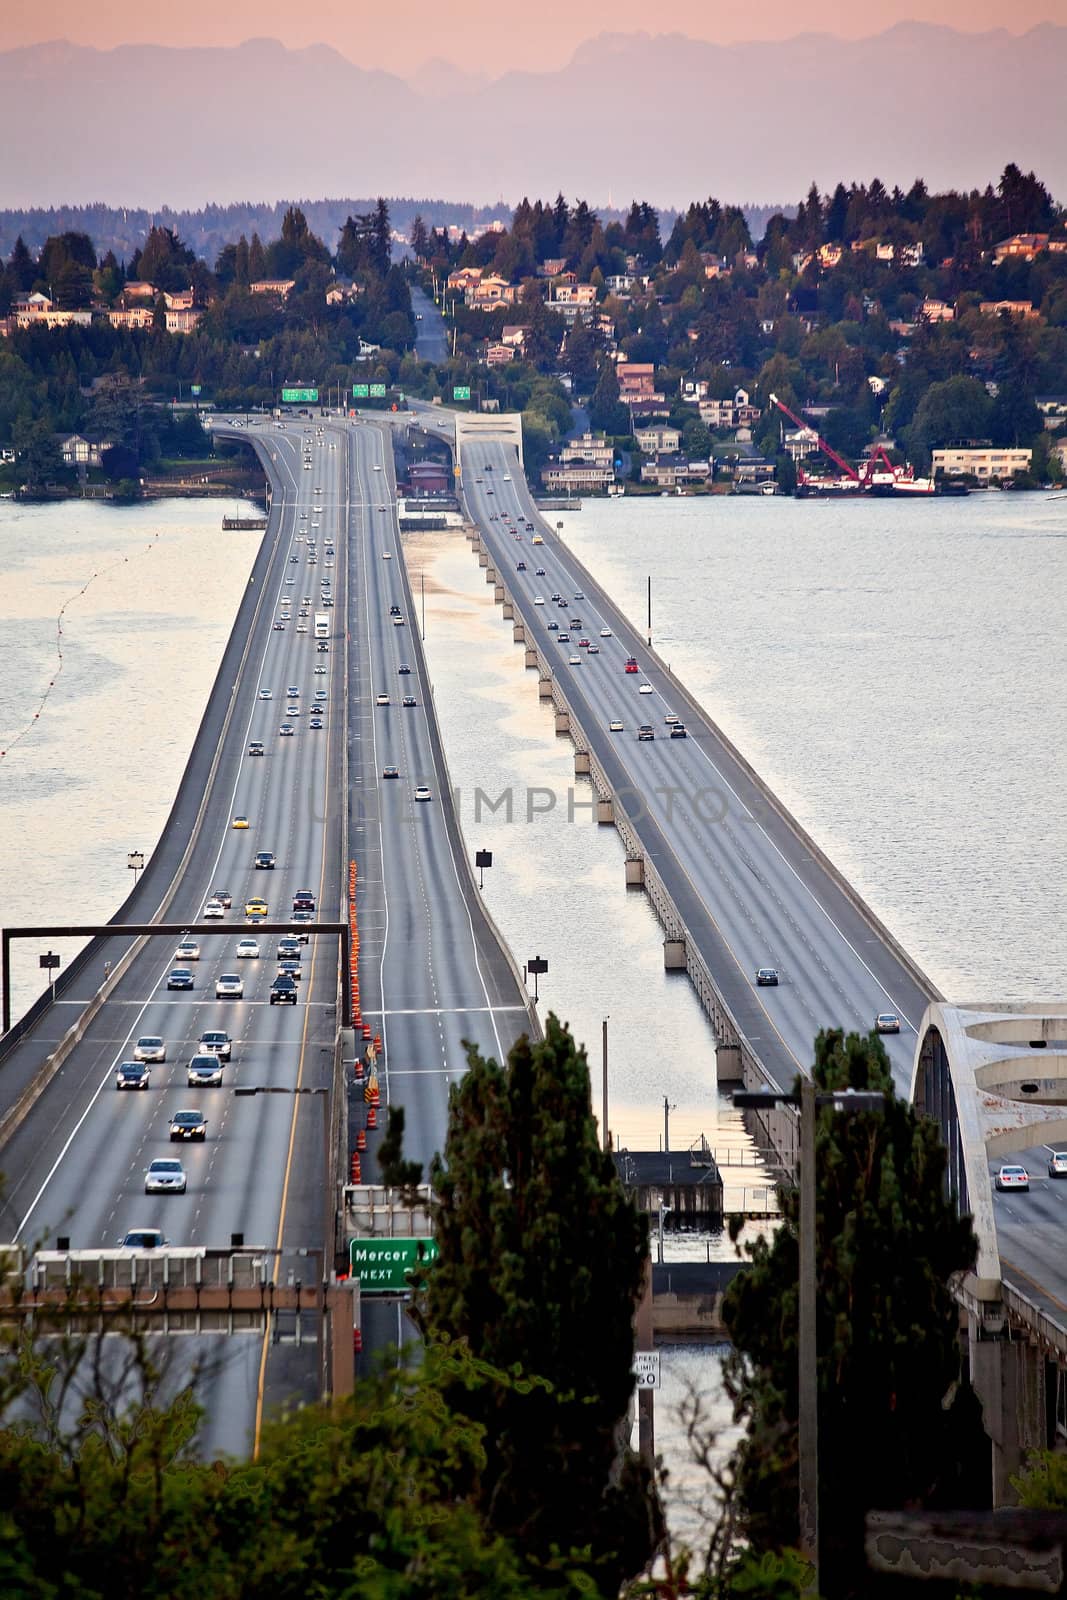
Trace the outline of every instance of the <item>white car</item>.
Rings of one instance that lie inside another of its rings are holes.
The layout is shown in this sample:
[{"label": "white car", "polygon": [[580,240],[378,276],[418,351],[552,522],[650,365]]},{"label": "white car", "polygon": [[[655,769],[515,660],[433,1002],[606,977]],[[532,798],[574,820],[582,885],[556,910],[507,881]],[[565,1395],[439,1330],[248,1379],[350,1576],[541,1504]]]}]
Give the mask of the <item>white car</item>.
[{"label": "white car", "polygon": [[534,602],[535,606],[543,606],[545,603],[544,598],[539,595],[534,597]]},{"label": "white car", "polygon": [[608,725],[608,731],[613,732],[619,732],[624,731],[624,727],[623,722],[619,719],[612,719]]},{"label": "white car", "polygon": [[133,1060],[141,1062],[164,1062],[166,1058],[166,1049],[164,1039],[159,1036],[140,1036],[137,1041],[133,1053]]},{"label": "white car", "polygon": [[261,954],[259,942],[251,938],[244,938],[238,941],[235,954],[239,958],[258,959]]},{"label": "white car", "polygon": [[394,616],[392,619],[393,625],[396,627],[405,626],[405,619],[401,616]]},{"label": "white car", "polygon": [[375,705],[379,707],[387,706],[391,703],[388,694],[384,693],[379,693],[376,697]]},{"label": "white car", "polygon": [[171,1158],[160,1158],[152,1161],[145,1174],[144,1190],[146,1194],[161,1193],[186,1193],[187,1179],[181,1162]]},{"label": "white car", "polygon": [[646,683],[639,686],[639,693],[644,694],[653,694],[653,685]]},{"label": "white car", "polygon": [[215,920],[224,918],[225,914],[225,909],[220,901],[213,899],[208,901],[203,912],[203,919],[208,920]]},{"label": "white car", "polygon": [[259,691],[259,699],[265,701],[270,701],[272,698],[272,690],[264,688]]},{"label": "white car", "polygon": [[382,560],[392,560],[392,553],[388,551],[382,551]]},{"label": "white car", "polygon": [[243,998],[244,991],[242,978],[237,974],[221,974],[217,979],[215,985],[215,998]]},{"label": "white car", "polygon": [[600,638],[608,638],[612,637],[612,632],[610,629],[605,627],[600,630]]},{"label": "white car", "polygon": [[432,800],[432,794],[430,788],[425,785],[418,785],[415,790],[414,795],[415,802],[428,802]]},{"label": "white car", "polygon": [[1019,1165],[1013,1165],[1005,1164],[1000,1167],[995,1178],[995,1187],[997,1191],[1018,1190],[1029,1191],[1029,1175],[1027,1169]]},{"label": "white car", "polygon": [[178,944],[175,955],[175,961],[181,964],[191,961],[199,960],[201,951],[198,942],[192,939],[185,939]]}]

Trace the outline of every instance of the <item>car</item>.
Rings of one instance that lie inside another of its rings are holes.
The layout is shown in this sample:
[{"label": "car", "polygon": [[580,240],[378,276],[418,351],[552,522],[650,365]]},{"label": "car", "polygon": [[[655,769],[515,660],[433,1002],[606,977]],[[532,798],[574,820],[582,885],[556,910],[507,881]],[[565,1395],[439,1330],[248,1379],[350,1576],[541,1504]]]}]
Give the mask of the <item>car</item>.
[{"label": "car", "polygon": [[243,980],[239,974],[220,974],[216,980],[215,987],[215,998],[243,998],[244,993]]},{"label": "car", "polygon": [[307,634],[308,630],[307,625],[303,623],[298,623],[296,630],[298,634]]},{"label": "car", "polygon": [[142,1061],[122,1062],[116,1070],[116,1090],[147,1090],[150,1082],[150,1071]]},{"label": "car", "polygon": [[309,722],[309,727],[311,730],[318,731],[324,727],[324,723],[320,717],[313,717]]},{"label": "car", "polygon": [[643,742],[655,741],[655,732],[652,726],[646,724],[638,727],[637,734],[638,741]]},{"label": "car", "polygon": [[190,1059],[187,1069],[187,1085],[193,1087],[222,1087],[224,1074],[222,1061],[217,1057],[206,1055],[197,1055]]},{"label": "car", "polygon": [[243,815],[238,815],[233,818],[232,825],[232,829],[247,830],[249,826],[249,822],[247,816]]},{"label": "car", "polygon": [[622,721],[616,718],[611,720],[608,725],[608,731],[613,732],[619,732],[624,731],[624,726]]},{"label": "car", "polygon": [[381,707],[387,706],[391,703],[388,694],[384,693],[377,694],[375,702],[376,706]]},{"label": "car", "polygon": [[314,668],[315,675],[325,675],[328,670],[326,666],[321,663]]},{"label": "car", "polygon": [[166,985],[167,990],[192,990],[194,986],[193,975],[190,969],[183,967],[174,967],[169,974]]},{"label": "car", "polygon": [[392,560],[392,553],[388,551],[382,551],[381,556],[382,560]]},{"label": "car", "polygon": [[252,741],[249,745],[247,754],[251,757],[265,756],[265,747],[263,741]]},{"label": "car", "polygon": [[383,779],[398,779],[400,774],[398,766],[385,766],[382,771],[382,775]]},{"label": "car", "polygon": [[216,888],[211,894],[209,899],[216,902],[222,907],[228,909],[232,906],[232,896],[230,892],[224,889]]},{"label": "car", "polygon": [[297,564],[299,560],[298,556],[294,554],[290,558],[290,564]]},{"label": "car", "polygon": [[392,618],[393,626],[400,627],[405,625],[405,619],[401,616],[397,615]]},{"label": "car", "polygon": [[325,701],[328,697],[328,692],[324,689],[317,689],[314,697],[316,701]]},{"label": "car", "polygon": [[276,955],[280,959],[288,955],[299,955],[302,941],[295,935],[282,935],[278,941]]},{"label": "car", "polygon": [[525,572],[527,569],[526,563],[520,561],[517,565],[517,571],[521,572]]},{"label": "car", "polygon": [[533,602],[535,606],[543,606],[545,603],[544,599],[541,595],[536,595]]},{"label": "car", "polygon": [[569,657],[569,664],[573,666],[581,665],[582,661],[582,656],[575,654]]},{"label": "car", "polygon": [[229,1060],[231,1056],[232,1042],[228,1033],[220,1029],[209,1029],[202,1033],[198,1042],[199,1051],[218,1055],[222,1060]]},{"label": "car", "polygon": [[390,604],[390,615],[395,617],[401,614],[400,606],[396,603]]},{"label": "car", "polygon": [[266,917],[268,914],[268,903],[260,897],[253,897],[248,900],[245,905],[245,913],[246,917]]},{"label": "car", "polygon": [[779,975],[778,970],[771,967],[762,967],[756,970],[756,978],[757,986],[779,986]]},{"label": "car", "polygon": [[316,645],[317,653],[329,653],[329,644],[325,641],[321,641]]},{"label": "car", "polygon": [[273,699],[272,692],[269,688],[262,688],[259,692],[259,699],[262,701],[269,701]]},{"label": "car", "polygon": [[588,655],[597,655],[600,653],[599,646],[591,643],[588,647]]},{"label": "car", "polygon": [[256,869],[274,870],[276,863],[276,858],[273,852],[267,851],[262,851],[255,854],[253,866]]},{"label": "car", "polygon": [[1048,1176],[1053,1179],[1067,1176],[1067,1151],[1053,1151],[1048,1162]]},{"label": "car", "polygon": [[558,632],[559,628],[559,624],[557,620],[553,619],[547,625],[548,631],[554,631]]},{"label": "car", "polygon": [[653,693],[653,686],[648,683],[644,683],[639,686],[639,693],[645,695]]},{"label": "car", "polygon": [[995,1187],[997,1191],[1004,1192],[1010,1190],[1029,1191],[1029,1174],[1025,1167],[1013,1164],[1003,1164],[999,1169],[995,1178]]},{"label": "car", "polygon": [[[293,911],[289,920],[294,923],[304,923],[314,921],[314,913],[303,911],[298,912]],[[301,928],[296,936],[301,943],[305,944],[309,943],[310,935],[305,929]]]},{"label": "car", "polygon": [[416,697],[412,695],[404,695],[402,703],[404,708],[410,708],[416,707],[418,703]]},{"label": "car", "polygon": [[199,959],[201,951],[198,942],[192,939],[185,939],[180,942],[175,953],[175,959],[178,963],[183,964]]},{"label": "car", "polygon": [[206,1138],[207,1120],[199,1110],[176,1110],[171,1117],[169,1135],[171,1141],[179,1140],[184,1141],[199,1140],[203,1142]]},{"label": "car", "polygon": [[280,973],[272,983],[269,995],[269,1002],[271,1006],[278,1004],[296,1004],[298,997],[297,987],[293,978],[288,974]]},{"label": "car", "polygon": [[546,575],[544,567],[537,567],[535,574],[537,576],[542,576]]},{"label": "car", "polygon": [[580,638],[578,642],[579,649],[591,649],[591,641],[587,638]]},{"label": "car", "polygon": [[879,1034],[899,1034],[901,1030],[900,1020],[896,1013],[879,1013],[875,1019],[875,1031]]},{"label": "car", "polygon": [[169,1242],[159,1228],[142,1228],[132,1230],[126,1233],[118,1242],[119,1248],[134,1249],[150,1249],[165,1248]]},{"label": "car", "polygon": [[236,957],[242,959],[259,959],[261,952],[259,941],[253,938],[243,938],[237,942],[235,953]]},{"label": "car", "polygon": [[187,1180],[181,1161],[165,1158],[157,1158],[151,1162],[145,1174],[144,1189],[146,1194],[165,1193],[185,1193],[187,1188]]},{"label": "car", "polygon": [[543,545],[544,541],[541,535],[535,534],[532,539],[532,543],[535,545]]},{"label": "car", "polygon": [[312,891],[305,889],[300,889],[294,894],[291,908],[295,911],[314,911],[316,907],[316,897]]},{"label": "car", "polygon": [[636,659],[631,656],[627,658],[624,669],[626,673],[637,673],[639,669]]},{"label": "car", "polygon": [[579,601],[583,601],[585,598],[583,591],[576,591],[572,597],[575,602]]},{"label": "car", "polygon": [[285,631],[285,624],[280,620],[274,622],[273,629],[275,631]]},{"label": "car", "polygon": [[611,629],[605,627],[600,630],[600,638],[609,638],[613,637]]},{"label": "car", "polygon": [[569,623],[569,627],[576,632],[580,632],[584,626],[583,620],[579,617],[572,617]]},{"label": "car", "polygon": [[288,955],[279,959],[279,975],[289,975],[296,983],[301,977],[301,963],[299,955]]},{"label": "car", "polygon": [[428,802],[432,800],[432,794],[430,788],[425,785],[419,785],[415,787],[414,796],[415,802]]},{"label": "car", "polygon": [[664,722],[669,725],[673,725],[679,721],[677,714],[669,710],[664,715]]},{"label": "car", "polygon": [[166,1058],[166,1049],[164,1039],[159,1036],[140,1036],[136,1042],[133,1053],[134,1062],[164,1062]]},{"label": "car", "polygon": [[295,698],[299,698],[300,690],[298,686],[289,686],[286,691],[286,695],[287,699],[291,700]]},{"label": "car", "polygon": [[671,726],[670,733],[671,739],[682,738],[687,738],[687,731],[684,724],[680,722],[676,722]]},{"label": "car", "polygon": [[566,644],[570,643],[570,634],[564,631],[560,631],[557,636],[557,642],[561,644]]}]

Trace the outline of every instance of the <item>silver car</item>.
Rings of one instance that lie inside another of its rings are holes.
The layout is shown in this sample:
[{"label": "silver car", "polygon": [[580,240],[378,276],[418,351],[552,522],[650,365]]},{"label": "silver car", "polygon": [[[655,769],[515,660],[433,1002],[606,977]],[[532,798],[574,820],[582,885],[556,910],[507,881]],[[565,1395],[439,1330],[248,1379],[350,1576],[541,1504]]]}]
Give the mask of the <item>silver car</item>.
[{"label": "silver car", "polygon": [[145,1174],[144,1193],[186,1193],[187,1179],[181,1162],[171,1158],[158,1158],[152,1161]]},{"label": "silver car", "polygon": [[164,1062],[166,1058],[166,1051],[165,1042],[161,1036],[142,1036],[137,1040],[133,1053],[133,1060],[140,1062]]}]

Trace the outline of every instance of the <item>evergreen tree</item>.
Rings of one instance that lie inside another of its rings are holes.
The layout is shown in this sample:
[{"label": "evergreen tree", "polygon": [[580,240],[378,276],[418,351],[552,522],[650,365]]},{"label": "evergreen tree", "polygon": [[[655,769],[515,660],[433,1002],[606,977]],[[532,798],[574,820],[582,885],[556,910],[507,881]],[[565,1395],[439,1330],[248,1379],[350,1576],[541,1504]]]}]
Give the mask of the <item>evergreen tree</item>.
[{"label": "evergreen tree", "polygon": [[[813,1074],[819,1090],[876,1090],[885,1096],[879,1113],[819,1113],[816,1147],[820,1472],[822,1594],[829,1600],[866,1595],[870,1582],[863,1552],[863,1520],[867,1509],[981,1503],[990,1479],[988,1440],[984,1443],[971,1390],[953,1390],[960,1379],[958,1313],[949,1281],[974,1262],[976,1243],[970,1219],[957,1216],[954,1199],[945,1193],[946,1157],[936,1125],[895,1094],[887,1056],[879,1040],[831,1030],[817,1036]],[[736,1276],[726,1297],[725,1314],[734,1345],[726,1367],[727,1387],[747,1428],[737,1459],[746,1534],[757,1549],[781,1550],[797,1542],[797,1368],[798,1196],[783,1193],[784,1223],[772,1241],[756,1245],[749,1270]],[[870,1442],[858,1472],[855,1451],[859,1438]]]},{"label": "evergreen tree", "polygon": [[33,283],[36,269],[33,259],[20,234],[16,239],[8,265],[8,269],[13,278],[16,291],[28,291]]},{"label": "evergreen tree", "polygon": [[628,434],[630,430],[630,415],[625,405],[621,402],[619,385],[614,363],[609,359],[604,359],[601,364],[599,376],[589,409],[590,422],[593,429],[611,436]]},{"label": "evergreen tree", "polygon": [[434,1163],[435,1232],[441,1254],[426,1278],[418,1315],[429,1341],[462,1340],[476,1359],[527,1378],[512,1389],[470,1385],[449,1395],[450,1403],[485,1428],[486,1461],[472,1495],[495,1531],[517,1542],[534,1565],[551,1563],[553,1550],[589,1546],[588,1568],[598,1593],[611,1596],[644,1566],[658,1538],[658,1512],[647,1475],[622,1439],[632,1389],[633,1317],[647,1265],[647,1223],[623,1192],[610,1155],[599,1150],[585,1054],[552,1014],[542,1043],[518,1040],[504,1068],[469,1046],[467,1074],[451,1089],[445,1153]]},{"label": "evergreen tree", "polygon": [[429,248],[429,236],[421,214],[416,214],[412,226],[409,241],[412,250],[418,260],[424,261],[428,258]]}]

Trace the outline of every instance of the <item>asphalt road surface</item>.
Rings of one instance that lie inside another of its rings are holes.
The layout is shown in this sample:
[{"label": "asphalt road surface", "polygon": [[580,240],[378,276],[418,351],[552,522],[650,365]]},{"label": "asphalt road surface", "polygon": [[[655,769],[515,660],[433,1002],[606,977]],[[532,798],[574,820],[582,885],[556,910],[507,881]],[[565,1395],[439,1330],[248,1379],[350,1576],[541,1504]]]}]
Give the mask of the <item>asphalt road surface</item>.
[{"label": "asphalt road surface", "polygon": [[448,332],[443,317],[431,298],[421,288],[411,287],[412,306],[416,319],[416,353],[420,360],[443,364],[448,358]]}]

